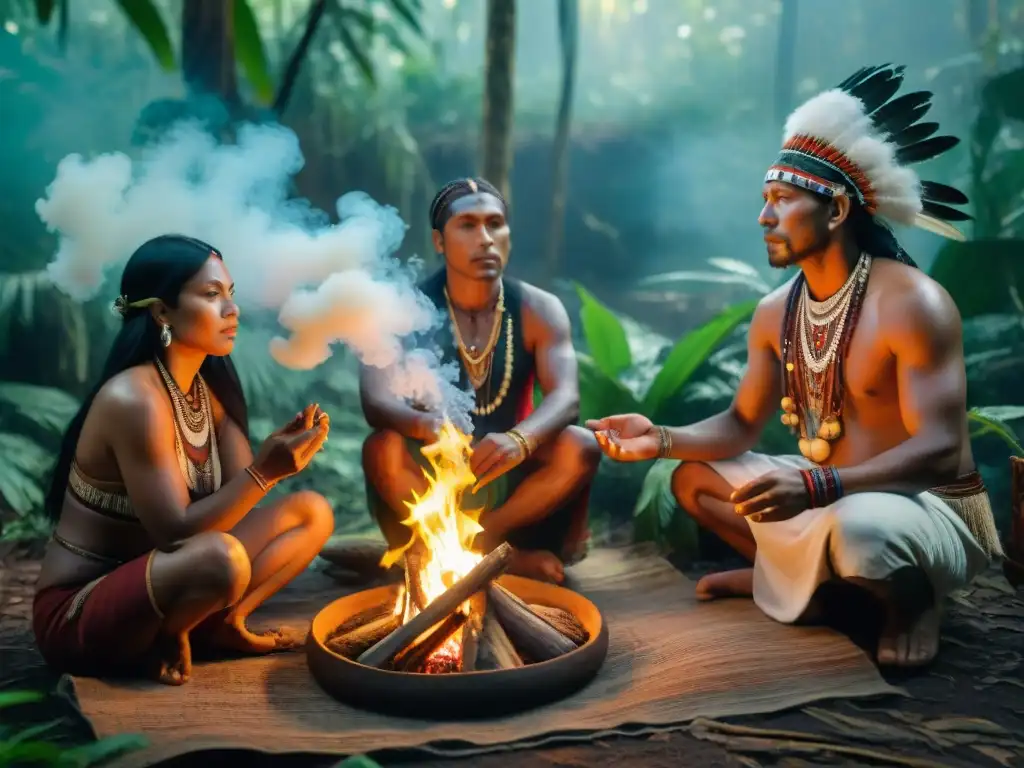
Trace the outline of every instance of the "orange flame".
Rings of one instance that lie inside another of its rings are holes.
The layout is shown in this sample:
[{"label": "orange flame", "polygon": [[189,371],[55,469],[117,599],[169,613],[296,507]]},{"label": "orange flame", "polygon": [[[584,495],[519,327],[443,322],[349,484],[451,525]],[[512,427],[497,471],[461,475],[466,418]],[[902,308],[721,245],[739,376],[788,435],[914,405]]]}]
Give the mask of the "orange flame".
[{"label": "orange flame", "polygon": [[[466,510],[461,505],[462,494],[475,483],[476,479],[470,468],[471,439],[448,421],[444,421],[436,442],[421,448],[431,467],[423,470],[428,487],[422,496],[413,495],[413,500],[406,503],[410,514],[401,522],[412,529],[413,535],[407,545],[389,550],[381,560],[381,566],[387,568],[396,563],[417,540],[422,542],[423,555],[419,567],[419,582],[428,604],[438,597],[482,560],[482,555],[472,550],[473,540],[483,529],[479,522],[482,509]],[[406,611],[406,620],[414,613]]]}]

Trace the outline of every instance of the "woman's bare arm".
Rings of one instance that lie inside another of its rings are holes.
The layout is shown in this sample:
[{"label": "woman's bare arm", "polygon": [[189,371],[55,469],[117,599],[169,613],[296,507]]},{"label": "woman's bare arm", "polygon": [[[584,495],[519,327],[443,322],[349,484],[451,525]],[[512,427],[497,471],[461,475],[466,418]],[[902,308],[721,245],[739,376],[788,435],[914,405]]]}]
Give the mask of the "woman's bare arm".
[{"label": "woman's bare arm", "polygon": [[174,446],[174,416],[170,405],[154,389],[136,386],[138,382],[123,381],[110,388],[93,406],[100,408],[105,423],[116,425],[110,441],[121,476],[140,521],[152,538],[158,549],[171,552],[185,540],[201,532],[231,530],[266,494],[251,476],[234,466],[243,459],[232,439],[229,449],[232,476],[225,476],[225,482],[218,491],[192,504],[180,470]]},{"label": "woman's bare arm", "polygon": [[217,428],[218,451],[221,467],[221,474],[224,482],[228,482],[238,475],[244,473],[246,468],[253,463],[254,457],[250,442],[244,434],[241,428],[224,410],[216,398],[211,398],[213,413]]}]

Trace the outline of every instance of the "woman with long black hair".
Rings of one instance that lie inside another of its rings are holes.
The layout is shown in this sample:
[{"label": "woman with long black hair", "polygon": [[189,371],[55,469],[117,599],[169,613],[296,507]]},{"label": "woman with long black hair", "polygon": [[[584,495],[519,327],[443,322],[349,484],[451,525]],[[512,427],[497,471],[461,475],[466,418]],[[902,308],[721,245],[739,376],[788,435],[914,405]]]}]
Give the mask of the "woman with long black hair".
[{"label": "woman with long black hair", "polygon": [[142,244],[125,266],[115,307],[124,319],[99,380],[65,433],[45,506],[57,525],[42,566],[33,611],[35,638],[45,660],[59,671],[83,675],[150,674],[169,684],[183,684],[191,673],[191,645],[228,652],[263,653],[296,647],[304,640],[298,631],[283,629],[258,635],[245,628],[248,614],[306,568],[333,530],[333,512],[323,496],[303,491],[258,507],[272,485],[304,469],[328,437],[329,417],[313,404],[267,438],[254,458],[249,445],[246,401],[231,358],[239,316],[231,278],[219,252],[197,239],[167,234]]}]

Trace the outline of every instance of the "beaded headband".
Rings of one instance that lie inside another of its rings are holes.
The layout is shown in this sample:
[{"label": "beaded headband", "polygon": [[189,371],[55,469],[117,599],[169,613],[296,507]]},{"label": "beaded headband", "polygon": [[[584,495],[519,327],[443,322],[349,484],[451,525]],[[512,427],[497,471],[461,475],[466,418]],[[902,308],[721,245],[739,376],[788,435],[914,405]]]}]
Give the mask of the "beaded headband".
[{"label": "beaded headband", "polygon": [[495,186],[484,179],[465,178],[452,181],[445,185],[438,193],[433,200],[429,210],[429,217],[432,229],[443,230],[444,226],[451,215],[451,206],[456,200],[469,195],[481,193],[489,194],[499,200],[503,209],[507,212],[507,202]]}]

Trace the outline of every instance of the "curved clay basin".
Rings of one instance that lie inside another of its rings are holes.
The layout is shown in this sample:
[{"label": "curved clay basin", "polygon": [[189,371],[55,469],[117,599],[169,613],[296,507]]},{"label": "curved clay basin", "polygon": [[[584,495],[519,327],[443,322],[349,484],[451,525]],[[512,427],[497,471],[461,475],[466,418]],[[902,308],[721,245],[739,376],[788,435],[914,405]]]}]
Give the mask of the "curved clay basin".
[{"label": "curved clay basin", "polygon": [[442,674],[405,673],[378,669],[359,664],[327,649],[324,644],[328,635],[347,618],[361,611],[394,599],[399,585],[383,586],[341,598],[329,604],[314,617],[307,642],[307,659],[310,670],[321,687],[337,699],[354,706],[387,714],[425,719],[460,719],[490,717],[529,709],[566,697],[589,683],[603,664],[608,650],[608,632],[602,616],[594,604],[579,594],[568,589],[521,577],[505,575],[498,582],[528,603],[536,603],[561,608],[574,614],[588,631],[590,640],[578,649],[555,659],[514,669]]}]

